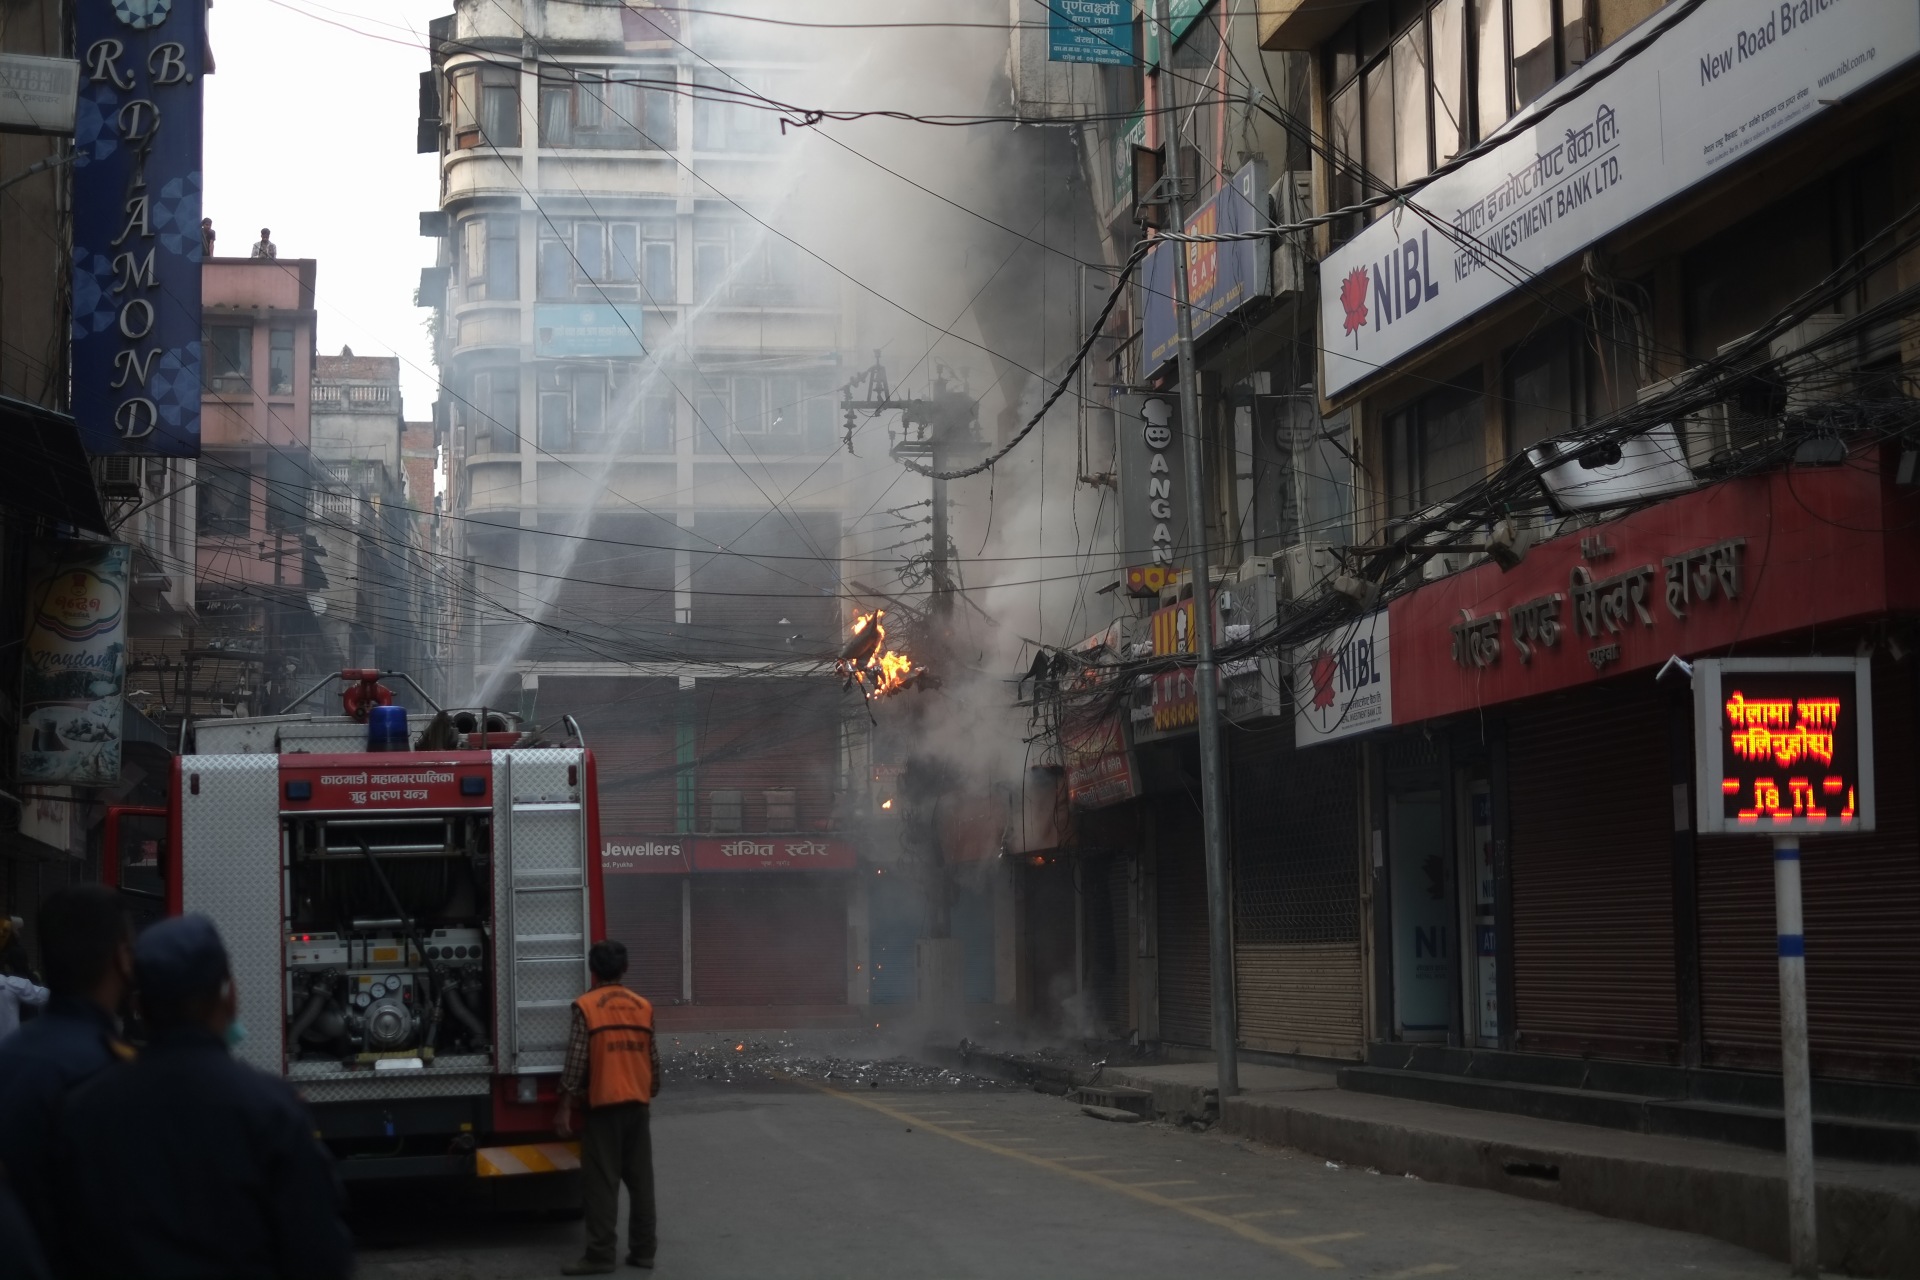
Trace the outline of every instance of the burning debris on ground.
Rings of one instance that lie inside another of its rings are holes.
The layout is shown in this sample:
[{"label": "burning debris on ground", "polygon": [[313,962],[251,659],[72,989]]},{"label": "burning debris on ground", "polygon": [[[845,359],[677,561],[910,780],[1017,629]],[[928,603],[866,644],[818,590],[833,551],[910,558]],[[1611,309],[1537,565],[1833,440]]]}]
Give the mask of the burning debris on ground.
[{"label": "burning debris on ground", "polygon": [[1018,1088],[1009,1082],[917,1061],[867,1037],[849,1035],[827,1038],[796,1033],[762,1033],[756,1036],[681,1035],[660,1037],[662,1078],[667,1085],[701,1081],[729,1084],[745,1084],[790,1079],[840,1088],[883,1088],[893,1090],[978,1090]]}]

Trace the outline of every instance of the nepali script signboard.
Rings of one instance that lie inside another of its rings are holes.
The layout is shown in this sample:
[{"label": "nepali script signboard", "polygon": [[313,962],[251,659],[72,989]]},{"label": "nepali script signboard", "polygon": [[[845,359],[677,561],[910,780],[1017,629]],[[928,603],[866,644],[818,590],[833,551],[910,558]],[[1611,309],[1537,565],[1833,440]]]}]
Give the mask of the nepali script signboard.
[{"label": "nepali script signboard", "polygon": [[1049,20],[1049,61],[1131,66],[1135,62],[1132,35],[1132,6],[1129,0],[1048,0]]},{"label": "nepali script signboard", "polygon": [[1759,5],[1750,0],[1706,0],[1645,47],[1631,33],[1548,93],[1552,111],[1521,122],[1503,142],[1417,191],[1408,207],[1382,217],[1321,262],[1321,328],[1325,394],[1336,395],[1414,351],[1620,227],[1698,184],[1911,60],[1920,50],[1920,4],[1805,0]]},{"label": "nepali script signboard", "polygon": [[201,230],[202,89],[205,6],[197,0],[78,0],[73,12],[81,81],[74,135],[72,305],[72,412],[86,450],[93,455],[127,454],[190,457],[199,454],[201,377]]},{"label": "nepali script signboard", "polygon": [[1777,835],[1871,831],[1875,824],[1870,659],[1869,658],[1703,659],[1694,663],[1698,827],[1701,832]]}]

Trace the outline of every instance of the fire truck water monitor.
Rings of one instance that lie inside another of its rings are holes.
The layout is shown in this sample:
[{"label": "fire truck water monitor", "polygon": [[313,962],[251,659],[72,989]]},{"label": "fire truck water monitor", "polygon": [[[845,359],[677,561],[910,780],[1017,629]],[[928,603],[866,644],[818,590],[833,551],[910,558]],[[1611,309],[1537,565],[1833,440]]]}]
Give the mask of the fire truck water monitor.
[{"label": "fire truck water monitor", "polygon": [[1696,806],[1699,830],[1706,833],[1795,834],[1840,834],[1873,830],[1874,815],[1870,664],[1866,658],[1706,659],[1693,664],[1696,722]]}]

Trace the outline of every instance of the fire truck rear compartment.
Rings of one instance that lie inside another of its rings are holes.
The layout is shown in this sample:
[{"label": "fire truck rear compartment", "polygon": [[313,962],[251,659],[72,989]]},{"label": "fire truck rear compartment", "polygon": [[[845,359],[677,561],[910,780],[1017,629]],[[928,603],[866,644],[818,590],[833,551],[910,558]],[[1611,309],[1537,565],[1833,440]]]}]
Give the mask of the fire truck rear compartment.
[{"label": "fire truck rear compartment", "polygon": [[287,851],[286,1048],[288,1064],[332,1062],[346,1069],[432,1062],[439,1055],[486,1055],[492,1046],[487,1017],[491,1007],[491,814],[471,811],[386,817],[291,815],[283,819]]}]

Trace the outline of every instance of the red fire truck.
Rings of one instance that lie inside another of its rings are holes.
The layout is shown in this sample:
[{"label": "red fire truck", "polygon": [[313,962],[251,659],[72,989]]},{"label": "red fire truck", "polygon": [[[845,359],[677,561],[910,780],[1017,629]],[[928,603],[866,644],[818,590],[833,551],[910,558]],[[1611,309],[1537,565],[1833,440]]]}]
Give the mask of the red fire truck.
[{"label": "red fire truck", "polygon": [[166,809],[117,809],[107,816],[105,877],[156,915],[200,911],[215,920],[227,944],[248,1036],[236,1056],[290,1081],[305,1098],[345,1177],[561,1175],[514,1179],[516,1201],[566,1209],[578,1201],[578,1145],[556,1141],[551,1123],[573,1000],[587,987],[586,949],[604,931],[594,759],[568,717],[568,745],[549,745],[499,711],[450,711],[408,728],[381,679],[400,673],[342,671],[347,715],[292,714],[199,721],[175,765]]}]

